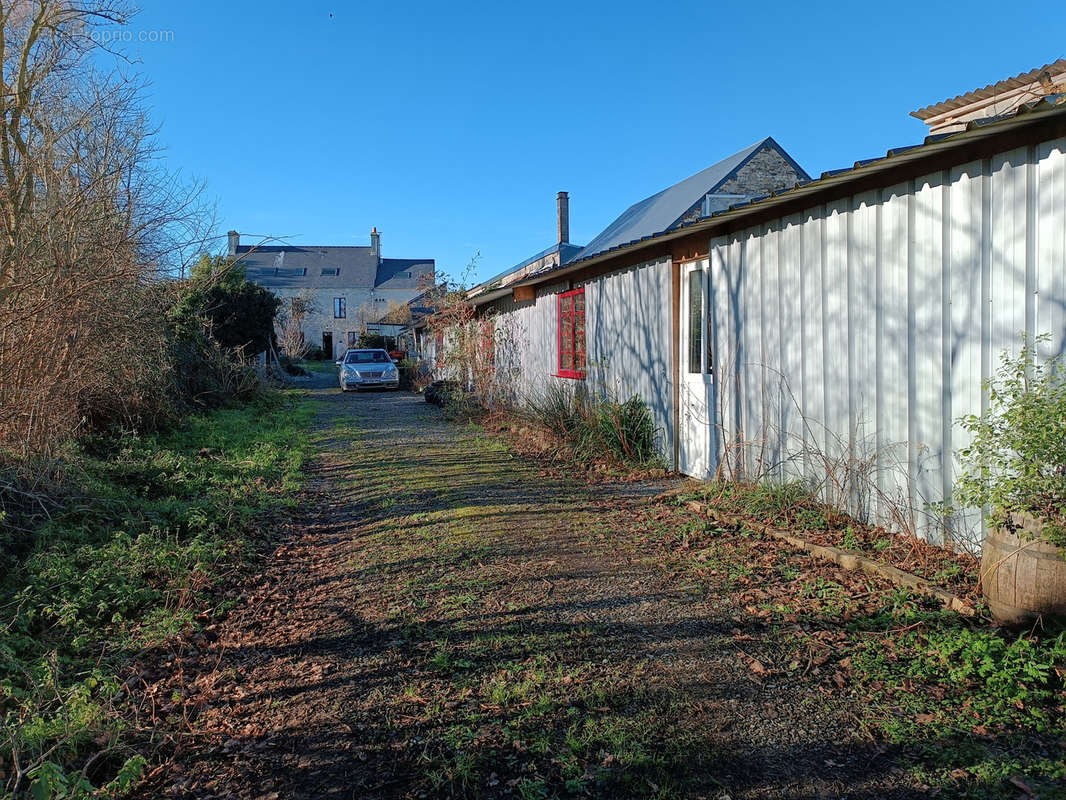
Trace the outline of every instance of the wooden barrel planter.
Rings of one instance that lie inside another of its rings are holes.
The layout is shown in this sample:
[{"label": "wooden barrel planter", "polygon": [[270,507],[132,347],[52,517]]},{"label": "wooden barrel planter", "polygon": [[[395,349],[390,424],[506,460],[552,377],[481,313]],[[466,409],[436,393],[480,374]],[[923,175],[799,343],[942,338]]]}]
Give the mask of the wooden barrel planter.
[{"label": "wooden barrel planter", "polygon": [[1030,624],[1039,617],[1066,617],[1066,560],[1062,549],[1040,540],[1041,525],[1039,520],[1027,515],[1015,514],[1012,518],[1015,528],[995,527],[990,531],[982,551],[981,573],[983,592],[996,621],[1004,625],[1019,625]]}]

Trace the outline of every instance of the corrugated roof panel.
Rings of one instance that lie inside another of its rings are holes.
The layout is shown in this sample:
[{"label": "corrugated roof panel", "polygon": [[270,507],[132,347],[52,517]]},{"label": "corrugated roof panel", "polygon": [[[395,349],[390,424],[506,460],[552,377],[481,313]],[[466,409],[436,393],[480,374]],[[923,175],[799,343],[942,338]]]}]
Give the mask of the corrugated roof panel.
[{"label": "corrugated roof panel", "polygon": [[1007,79],[956,96],[911,112],[911,115],[923,120],[963,107],[982,100],[993,98],[1008,91],[1024,87],[1038,81],[1044,72],[1059,73],[1066,72],[1066,59],[1059,59],[1051,63]]}]

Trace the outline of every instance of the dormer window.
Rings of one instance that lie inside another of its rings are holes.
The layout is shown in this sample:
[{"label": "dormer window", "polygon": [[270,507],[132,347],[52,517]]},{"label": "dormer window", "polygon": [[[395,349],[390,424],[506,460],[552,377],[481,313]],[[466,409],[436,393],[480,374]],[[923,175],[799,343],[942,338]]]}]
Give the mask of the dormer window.
[{"label": "dormer window", "polygon": [[321,268],[321,276],[339,276],[340,270],[339,268]]}]

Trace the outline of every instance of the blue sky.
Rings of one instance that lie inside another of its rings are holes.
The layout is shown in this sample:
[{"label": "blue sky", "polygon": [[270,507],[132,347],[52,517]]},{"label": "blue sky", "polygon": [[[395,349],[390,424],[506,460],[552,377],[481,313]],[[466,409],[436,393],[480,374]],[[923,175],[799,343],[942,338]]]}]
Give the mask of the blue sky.
[{"label": "blue sky", "polygon": [[571,192],[571,242],[586,243],[629,205],[770,134],[812,175],[922,139],[925,128],[909,111],[1066,56],[1066,17],[1045,3],[861,3],[569,2],[508,3],[418,2],[167,2],[144,0],[123,45],[149,83],[147,96],[169,167],[205,180],[218,208],[220,234],[232,226],[255,242],[261,236],[285,236],[294,244],[367,244],[372,225],[381,229],[384,256],[437,258],[438,269],[457,277],[478,251],[478,276],[487,277],[554,243],[556,191]]}]

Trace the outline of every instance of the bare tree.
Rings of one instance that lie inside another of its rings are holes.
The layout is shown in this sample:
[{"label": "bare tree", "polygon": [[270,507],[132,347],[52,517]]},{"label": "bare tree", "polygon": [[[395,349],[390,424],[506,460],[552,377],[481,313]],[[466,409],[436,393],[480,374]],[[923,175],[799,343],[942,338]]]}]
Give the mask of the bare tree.
[{"label": "bare tree", "polygon": [[313,294],[310,290],[305,290],[295,296],[287,298],[277,318],[277,339],[280,350],[293,359],[301,359],[307,354],[311,347],[311,343],[306,340],[303,329],[304,322],[308,316],[316,312]]},{"label": "bare tree", "polygon": [[95,26],[123,24],[129,9],[110,0],[73,3],[66,0],[0,3],[0,447],[24,455],[46,451],[51,443],[63,439],[94,415],[126,420],[140,413],[135,405],[166,404],[166,292],[157,279],[202,244],[204,214],[197,188],[160,170],[154,139],[139,101],[140,84],[118,73],[100,74],[86,57],[97,45],[92,34]]}]

